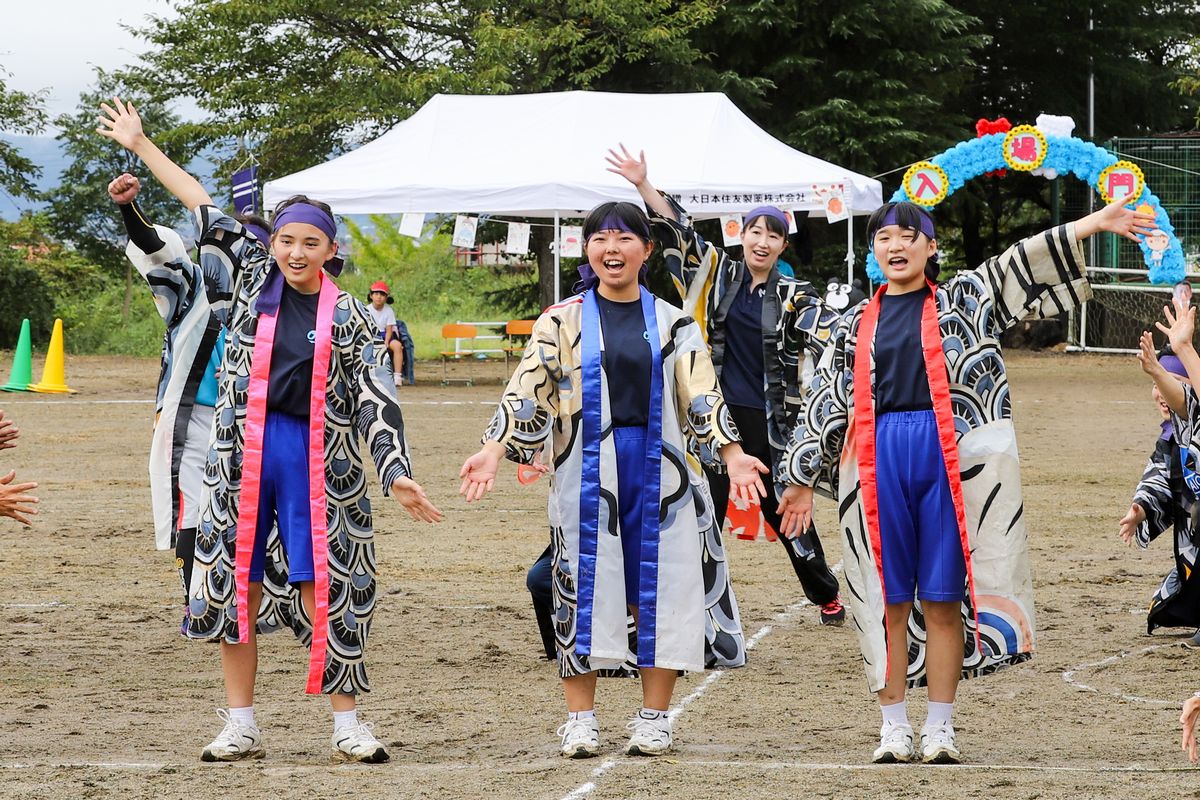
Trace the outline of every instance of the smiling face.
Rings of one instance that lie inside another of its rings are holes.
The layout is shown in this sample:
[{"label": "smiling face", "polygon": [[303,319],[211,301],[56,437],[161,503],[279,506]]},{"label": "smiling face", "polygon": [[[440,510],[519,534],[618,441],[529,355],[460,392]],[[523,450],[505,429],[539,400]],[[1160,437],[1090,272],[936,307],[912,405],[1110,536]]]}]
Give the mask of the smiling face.
[{"label": "smiling face", "polygon": [[587,240],[586,255],[590,266],[600,281],[599,291],[606,298],[619,301],[633,300],[640,296],[638,281],[639,270],[652,251],[652,245],[631,232],[615,229],[597,231]]},{"label": "smiling face", "polygon": [[285,279],[291,287],[304,294],[314,294],[320,290],[321,271],[326,262],[336,256],[337,244],[318,228],[310,224],[292,221],[273,233],[271,241],[272,254],[282,270]]},{"label": "smiling face", "polygon": [[751,270],[757,273],[769,271],[777,262],[787,243],[786,235],[771,229],[766,222],[766,217],[760,216],[743,230],[741,236],[744,261]]},{"label": "smiling face", "polygon": [[903,294],[926,286],[925,266],[937,251],[936,240],[931,240],[918,231],[893,224],[880,228],[876,233],[872,243],[875,257],[888,281],[887,293],[892,294]]}]

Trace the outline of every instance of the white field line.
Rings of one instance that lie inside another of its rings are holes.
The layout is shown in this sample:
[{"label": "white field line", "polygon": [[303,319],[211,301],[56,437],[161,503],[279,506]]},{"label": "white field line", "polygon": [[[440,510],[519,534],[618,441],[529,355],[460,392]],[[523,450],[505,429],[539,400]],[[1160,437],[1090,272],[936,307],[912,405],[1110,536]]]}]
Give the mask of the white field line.
[{"label": "white field line", "polygon": [[1136,702],[1171,707],[1180,705],[1180,701],[1148,698],[1116,691],[1101,690],[1077,680],[1076,674],[1083,671],[1102,669],[1117,663],[1126,658],[1142,655],[1165,648],[1181,647],[1182,643],[1177,641],[1145,647],[1135,651],[1123,651],[1098,661],[1079,665],[1069,670],[1065,670],[1061,674],[1064,681],[1082,691],[1109,695],[1125,701]]},{"label": "white field line", "polygon": [[[701,697],[718,681],[726,674],[729,670],[719,669],[711,672],[692,693],[680,700],[668,715],[673,726],[689,705]],[[763,638],[771,633],[774,626],[786,621],[798,611],[812,604],[806,599],[789,606],[775,615],[771,622],[764,625],[746,641],[746,651],[753,649]],[[563,796],[560,800],[580,800],[592,792],[596,787],[596,779],[620,763],[630,763],[629,759],[619,759],[614,758],[606,760],[591,773],[593,780],[583,783],[571,792]],[[842,569],[840,561],[831,571],[837,574]]]}]

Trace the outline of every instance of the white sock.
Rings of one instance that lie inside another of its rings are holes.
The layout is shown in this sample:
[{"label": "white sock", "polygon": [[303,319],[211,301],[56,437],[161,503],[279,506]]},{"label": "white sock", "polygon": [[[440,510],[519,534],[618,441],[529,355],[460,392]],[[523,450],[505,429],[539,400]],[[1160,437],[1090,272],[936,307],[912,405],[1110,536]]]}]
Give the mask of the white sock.
[{"label": "white sock", "polygon": [[880,708],[882,714],[884,727],[889,727],[895,725],[909,725],[905,700],[902,700],[897,703],[886,705],[881,703]]},{"label": "white sock", "polygon": [[253,704],[251,706],[236,708],[230,707],[228,711],[230,719],[240,724],[253,727],[257,727],[255,721]]},{"label": "white sock", "polygon": [[930,729],[951,724],[954,706],[953,702],[949,703],[945,703],[930,701],[928,703],[928,715],[925,728]]},{"label": "white sock", "polygon": [[569,712],[569,720],[586,719],[595,719],[595,712],[593,708],[588,710],[575,712]]},{"label": "white sock", "polygon": [[356,726],[358,724],[357,719],[357,708],[342,712],[333,712],[334,732],[338,731]]},{"label": "white sock", "polygon": [[664,710],[660,710],[644,707],[639,711],[639,716],[641,719],[652,720],[664,720],[668,719],[669,715],[668,711]]}]

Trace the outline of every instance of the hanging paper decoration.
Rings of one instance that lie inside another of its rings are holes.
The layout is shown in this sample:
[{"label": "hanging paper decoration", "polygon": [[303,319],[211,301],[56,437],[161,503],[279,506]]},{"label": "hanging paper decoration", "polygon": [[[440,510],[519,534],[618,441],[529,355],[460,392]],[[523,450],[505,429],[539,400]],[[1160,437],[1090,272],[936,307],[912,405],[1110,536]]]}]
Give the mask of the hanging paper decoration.
[{"label": "hanging paper decoration", "polygon": [[561,225],[560,228],[560,254],[564,257],[573,257],[577,258],[582,256],[582,226]]},{"label": "hanging paper decoration", "polygon": [[527,254],[529,250],[530,228],[530,223],[514,222],[509,222],[505,250],[507,254],[522,255]]},{"label": "hanging paper decoration", "polygon": [[[1038,168],[1055,170],[1057,175],[1072,174],[1081,180],[1096,187],[1104,198],[1120,197],[1152,209],[1156,228],[1166,236],[1169,243],[1165,248],[1153,248],[1144,238],[1140,247],[1152,284],[1172,284],[1182,279],[1185,273],[1184,255],[1173,226],[1158,197],[1151,193],[1139,168],[1128,161],[1120,162],[1116,156],[1095,144],[1073,137],[1057,136],[1038,131],[1045,144],[1045,153],[1038,163]],[[890,201],[907,200],[930,208],[963,186],[968,180],[1009,165],[1005,143],[1009,134],[996,133],[959,143],[929,160],[913,165],[905,174],[901,187],[891,196]],[[887,281],[872,252],[867,254],[867,272],[872,281],[880,283]],[[1024,154],[1029,145],[1023,144],[1018,147]]]},{"label": "hanging paper decoration", "polygon": [[850,213],[844,198],[844,184],[828,184],[826,185],[813,185],[813,191],[820,199],[828,222],[832,223],[847,219]]},{"label": "hanging paper decoration", "polygon": [[474,248],[478,223],[478,218],[469,216],[457,215],[452,239],[452,243],[455,247],[464,248]]},{"label": "hanging paper decoration", "polygon": [[719,217],[723,240],[724,247],[731,247],[741,245],[741,236],[743,225],[743,218],[739,215],[723,215]]},{"label": "hanging paper decoration", "polygon": [[794,234],[798,232],[796,216],[794,211],[788,210],[784,210],[783,212],[788,222],[788,234]]},{"label": "hanging paper decoration", "polygon": [[420,212],[409,212],[402,215],[398,230],[401,235],[407,236],[416,239],[420,237],[422,233],[424,225],[425,214]]}]

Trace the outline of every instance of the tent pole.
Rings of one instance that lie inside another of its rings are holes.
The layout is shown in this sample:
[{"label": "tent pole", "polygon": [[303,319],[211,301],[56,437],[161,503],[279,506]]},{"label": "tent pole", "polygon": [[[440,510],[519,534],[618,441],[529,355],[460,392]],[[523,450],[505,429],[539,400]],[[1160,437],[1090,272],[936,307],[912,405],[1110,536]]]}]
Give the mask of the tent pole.
[{"label": "tent pole", "polygon": [[847,285],[853,285],[854,258],[853,245],[853,212],[847,207],[848,216],[847,217],[847,251],[846,255],[847,273]]},{"label": "tent pole", "polygon": [[560,237],[560,224],[559,212],[556,210],[554,214],[554,234],[553,238],[554,258],[554,303],[559,304],[561,297],[561,272],[560,265],[561,247],[559,239]]}]

